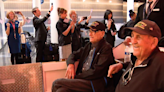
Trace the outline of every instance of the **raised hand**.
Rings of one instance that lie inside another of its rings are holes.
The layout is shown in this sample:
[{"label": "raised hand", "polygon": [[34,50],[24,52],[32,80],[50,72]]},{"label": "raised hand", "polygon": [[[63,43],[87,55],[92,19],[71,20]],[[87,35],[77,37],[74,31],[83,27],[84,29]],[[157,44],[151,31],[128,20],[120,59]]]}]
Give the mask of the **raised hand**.
[{"label": "raised hand", "polygon": [[5,24],[8,26],[6,27],[10,27],[10,23]]},{"label": "raised hand", "polygon": [[50,9],[51,12],[53,9],[53,4]]},{"label": "raised hand", "polygon": [[129,46],[131,42],[131,37],[129,36],[127,36],[124,41],[124,44],[127,46]]},{"label": "raised hand", "polygon": [[20,12],[18,14],[22,15],[23,16],[22,12],[18,11]]},{"label": "raised hand", "polygon": [[50,30],[50,26],[48,26],[47,29],[48,32]]}]

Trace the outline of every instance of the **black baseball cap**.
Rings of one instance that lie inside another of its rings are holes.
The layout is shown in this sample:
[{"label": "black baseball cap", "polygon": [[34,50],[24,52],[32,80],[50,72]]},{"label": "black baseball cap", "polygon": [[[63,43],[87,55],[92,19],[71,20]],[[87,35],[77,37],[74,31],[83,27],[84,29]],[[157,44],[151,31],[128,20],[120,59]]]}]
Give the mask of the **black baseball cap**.
[{"label": "black baseball cap", "polygon": [[127,27],[123,30],[128,31],[129,30],[134,31],[140,34],[145,35],[149,35],[155,37],[159,38],[157,39],[160,40],[161,36],[161,31],[158,25],[154,22],[146,19],[147,20],[143,20],[139,22],[133,27]]},{"label": "black baseball cap", "polygon": [[93,31],[99,31],[100,30],[101,31],[105,31],[106,28],[104,24],[98,21],[95,21],[94,23],[93,21],[89,28]]}]

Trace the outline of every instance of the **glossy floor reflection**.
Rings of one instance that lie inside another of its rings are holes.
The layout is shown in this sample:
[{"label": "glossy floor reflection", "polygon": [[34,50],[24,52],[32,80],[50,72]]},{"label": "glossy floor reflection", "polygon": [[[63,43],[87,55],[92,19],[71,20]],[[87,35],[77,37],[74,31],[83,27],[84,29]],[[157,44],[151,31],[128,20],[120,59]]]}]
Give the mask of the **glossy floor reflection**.
[{"label": "glossy floor reflection", "polygon": [[10,55],[11,56],[9,52],[7,42],[2,49],[0,51],[0,66],[4,66],[11,65],[10,59]]},{"label": "glossy floor reflection", "polygon": [[[0,51],[0,66],[6,66],[11,65],[11,63],[10,59],[11,55],[9,51],[8,44],[6,43]],[[32,63],[36,63],[35,59],[36,57],[35,52],[35,48],[31,48],[32,50],[31,54],[32,58],[31,56],[31,61]]]}]

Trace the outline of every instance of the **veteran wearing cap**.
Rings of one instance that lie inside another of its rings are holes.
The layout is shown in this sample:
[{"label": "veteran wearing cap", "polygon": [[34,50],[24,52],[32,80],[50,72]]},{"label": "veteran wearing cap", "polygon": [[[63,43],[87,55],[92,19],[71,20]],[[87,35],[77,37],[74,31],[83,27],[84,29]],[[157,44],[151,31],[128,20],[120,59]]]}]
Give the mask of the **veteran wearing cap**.
[{"label": "veteran wearing cap", "polygon": [[[100,22],[96,21],[92,23],[89,30],[90,42],[84,47],[80,48],[79,50],[72,53],[66,61],[68,66],[67,67],[65,78],[56,80],[53,83],[52,88],[52,92],[103,92],[103,91],[108,84],[111,83],[112,80],[108,81],[107,76],[109,65],[113,64],[114,63],[114,59],[111,45],[106,42],[107,41],[103,39],[105,32],[105,25]],[[79,63],[76,72],[74,64],[78,59],[79,61]]]},{"label": "veteran wearing cap", "polygon": [[123,74],[116,88],[116,92],[164,92],[164,62],[163,57],[164,59],[164,53],[160,51],[157,45],[159,40],[161,37],[161,33],[160,29],[155,22],[148,20],[143,20],[139,22],[132,28],[125,28],[125,32],[126,30],[130,30],[132,31],[131,36],[131,41],[133,48],[133,54],[131,58],[131,62],[122,64],[120,63],[112,65],[109,67],[108,76],[111,77],[113,76],[111,75],[117,72],[123,68],[126,68],[126,70]]}]

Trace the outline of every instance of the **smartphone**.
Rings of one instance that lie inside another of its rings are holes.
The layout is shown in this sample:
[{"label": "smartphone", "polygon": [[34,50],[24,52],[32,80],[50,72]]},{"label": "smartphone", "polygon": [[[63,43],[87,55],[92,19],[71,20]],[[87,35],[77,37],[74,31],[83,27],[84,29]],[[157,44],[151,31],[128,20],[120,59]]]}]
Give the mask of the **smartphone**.
[{"label": "smartphone", "polygon": [[50,4],[53,6],[53,3]]},{"label": "smartphone", "polygon": [[15,11],[15,14],[19,14],[19,11]]},{"label": "smartphone", "polygon": [[87,18],[87,16],[83,17],[83,20],[86,20]]}]

